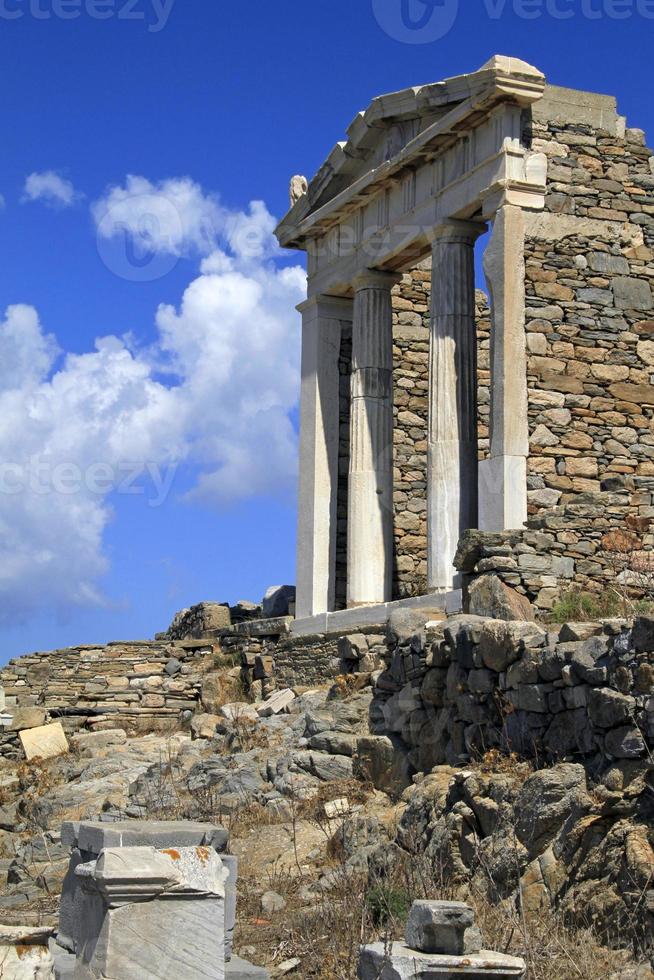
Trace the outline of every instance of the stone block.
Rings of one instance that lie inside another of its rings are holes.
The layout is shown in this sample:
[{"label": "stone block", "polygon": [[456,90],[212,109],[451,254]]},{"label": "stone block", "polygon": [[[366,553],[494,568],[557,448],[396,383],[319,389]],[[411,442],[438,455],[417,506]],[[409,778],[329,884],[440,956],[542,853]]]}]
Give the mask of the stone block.
[{"label": "stone block", "polygon": [[474,912],[469,906],[460,902],[432,901],[422,900],[413,902],[409,915],[406,930],[406,943],[409,948],[428,953],[439,953],[443,955],[459,956],[480,951],[482,945],[480,932],[474,928]]},{"label": "stone block", "polygon": [[19,735],[26,759],[30,760],[36,758],[46,759],[53,758],[68,753],[69,749],[68,742],[62,726],[60,722],[55,722],[47,725],[21,731]]},{"label": "stone block", "polygon": [[208,846],[221,853],[226,849],[229,839],[228,831],[221,826],[207,823],[188,821],[147,821],[133,820],[116,822],[84,821],[79,823],[68,821],[62,825],[61,839],[64,845],[78,847],[82,851],[97,855],[105,848],[125,846],[150,846],[154,848]]},{"label": "stone block", "polygon": [[360,954],[357,977],[362,980],[451,980],[455,977],[469,977],[473,980],[482,980],[486,977],[498,980],[520,979],[525,976],[526,964],[522,959],[484,950],[477,954],[461,957],[454,957],[416,951],[401,943],[394,943],[389,947],[382,942],[362,947]]},{"label": "stone block", "polygon": [[295,693],[290,689],[284,689],[275,692],[271,695],[262,703],[256,707],[256,714],[260,717],[268,717],[279,714],[285,711],[295,699]]},{"label": "stone block", "polygon": [[54,960],[49,948],[49,942],[53,931],[46,927],[32,927],[28,926],[0,925],[0,975],[7,980],[49,980],[54,977]]},{"label": "stone block", "polygon": [[615,304],[618,309],[645,311],[652,309],[654,305],[651,287],[647,281],[631,277],[616,277],[612,283]]},{"label": "stone block", "polygon": [[159,850],[149,847],[106,848],[96,861],[79,865],[76,870],[86,899],[80,924],[75,980],[96,980],[97,976],[119,977],[123,980],[170,980],[174,977],[192,977],[201,980],[224,980],[224,908],[226,871],[219,856],[210,848],[199,847]]},{"label": "stone block", "polygon": [[13,709],[9,708],[8,713],[11,715],[11,719],[4,727],[6,731],[12,732],[39,727],[43,725],[46,719],[46,711],[41,708],[26,706]]}]

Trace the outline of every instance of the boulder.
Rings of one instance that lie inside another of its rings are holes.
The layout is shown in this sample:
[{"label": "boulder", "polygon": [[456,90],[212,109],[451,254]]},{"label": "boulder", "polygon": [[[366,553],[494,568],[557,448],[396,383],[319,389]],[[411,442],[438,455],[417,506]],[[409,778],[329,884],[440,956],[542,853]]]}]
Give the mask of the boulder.
[{"label": "boulder", "polygon": [[215,736],[217,727],[223,720],[220,716],[206,713],[199,713],[194,715],[191,721],[191,730],[194,739],[211,739]]},{"label": "boulder", "polygon": [[613,730],[607,733],[605,743],[606,752],[613,757],[623,759],[632,759],[642,757],[648,749],[641,731],[634,725],[627,725]]},{"label": "boulder", "polygon": [[80,732],[71,736],[70,741],[74,749],[83,757],[91,757],[115,746],[125,744],[127,740],[127,733],[122,729],[116,729],[108,729],[96,732]]},{"label": "boulder", "polygon": [[498,576],[491,574],[486,574],[475,579],[468,588],[468,610],[471,615],[477,615],[495,619],[531,621],[535,619],[534,609],[528,599],[504,583]]},{"label": "boulder", "polygon": [[265,619],[271,619],[290,615],[294,615],[296,594],[295,586],[289,585],[270,586],[266,592],[262,601],[262,617]]},{"label": "boulder", "polygon": [[598,688],[590,691],[588,698],[588,711],[590,719],[595,726],[608,729],[623,725],[630,721],[635,712],[636,704],[634,699],[611,688]]},{"label": "boulder", "polygon": [[222,705],[219,711],[220,716],[231,723],[253,722],[258,720],[259,716],[254,705],[247,702],[233,702],[233,703]]},{"label": "boulder", "polygon": [[513,663],[518,660],[526,644],[544,635],[544,629],[532,622],[511,622],[500,620],[486,622],[481,628],[479,643],[479,653],[485,667],[497,672],[503,672]]},{"label": "boulder", "polygon": [[358,740],[356,754],[354,758],[354,773],[358,778],[371,783],[375,788],[386,793],[393,798],[398,798],[411,783],[412,768],[409,761],[406,746],[398,736],[366,736]]},{"label": "boulder", "polygon": [[516,802],[516,831],[519,841],[526,846],[530,854],[534,856],[545,850],[572,814],[578,812],[580,816],[589,803],[586,793],[586,774],[583,765],[563,763],[550,769],[540,770],[532,774],[525,782],[521,789]]}]

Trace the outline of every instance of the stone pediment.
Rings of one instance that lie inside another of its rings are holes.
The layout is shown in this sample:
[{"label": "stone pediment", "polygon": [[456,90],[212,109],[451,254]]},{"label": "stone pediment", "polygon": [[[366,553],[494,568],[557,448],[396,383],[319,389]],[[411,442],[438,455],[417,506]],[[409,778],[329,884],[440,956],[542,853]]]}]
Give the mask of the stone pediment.
[{"label": "stone pediment", "polygon": [[410,88],[375,98],[366,110],[359,112],[347,129],[347,140],[337,143],[320,169],[309,183],[307,192],[294,205],[279,225],[276,236],[285,247],[302,247],[307,238],[321,230],[324,217],[330,223],[338,219],[341,208],[351,206],[375,194],[384,183],[399,178],[406,169],[436,158],[440,152],[488,116],[495,106],[505,102],[524,107],[541,98],[545,89],[545,78],[539,70],[521,60],[503,56],[494,56],[478,71],[438,82]]}]

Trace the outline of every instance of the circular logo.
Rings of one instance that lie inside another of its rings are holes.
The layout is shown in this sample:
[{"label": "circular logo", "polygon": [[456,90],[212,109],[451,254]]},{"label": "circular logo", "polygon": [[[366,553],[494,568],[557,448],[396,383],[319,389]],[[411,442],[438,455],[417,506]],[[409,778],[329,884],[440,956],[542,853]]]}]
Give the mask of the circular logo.
[{"label": "circular logo", "polygon": [[141,194],[132,196],[116,203],[107,210],[97,225],[96,244],[101,259],[108,269],[121,278],[136,282],[154,281],[166,275],[174,269],[179,260],[175,246],[183,237],[183,225],[178,211],[173,202],[158,195]]},{"label": "circular logo", "polygon": [[424,44],[433,43],[445,37],[453,27],[457,17],[459,8],[459,0],[372,0],[374,13],[377,21],[386,34],[395,40],[410,44]]}]

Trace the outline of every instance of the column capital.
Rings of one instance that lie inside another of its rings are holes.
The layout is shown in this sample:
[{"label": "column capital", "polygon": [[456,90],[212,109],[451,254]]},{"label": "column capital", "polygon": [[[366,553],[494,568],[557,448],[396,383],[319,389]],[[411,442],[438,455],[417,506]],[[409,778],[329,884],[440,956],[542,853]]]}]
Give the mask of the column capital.
[{"label": "column capital", "polygon": [[314,315],[324,316],[329,319],[352,320],[353,316],[353,303],[351,298],[344,297],[325,294],[318,294],[308,298],[296,306],[296,310],[304,315],[314,312]]},{"label": "column capital", "polygon": [[363,289],[374,288],[391,290],[395,284],[399,283],[402,279],[402,274],[374,269],[366,269],[360,271],[352,281],[352,285],[355,292]]},{"label": "column capital", "polygon": [[481,235],[485,234],[488,229],[486,223],[480,222],[467,221],[456,219],[449,219],[433,227],[430,237],[432,244],[440,243],[446,241],[460,242],[473,244]]}]

